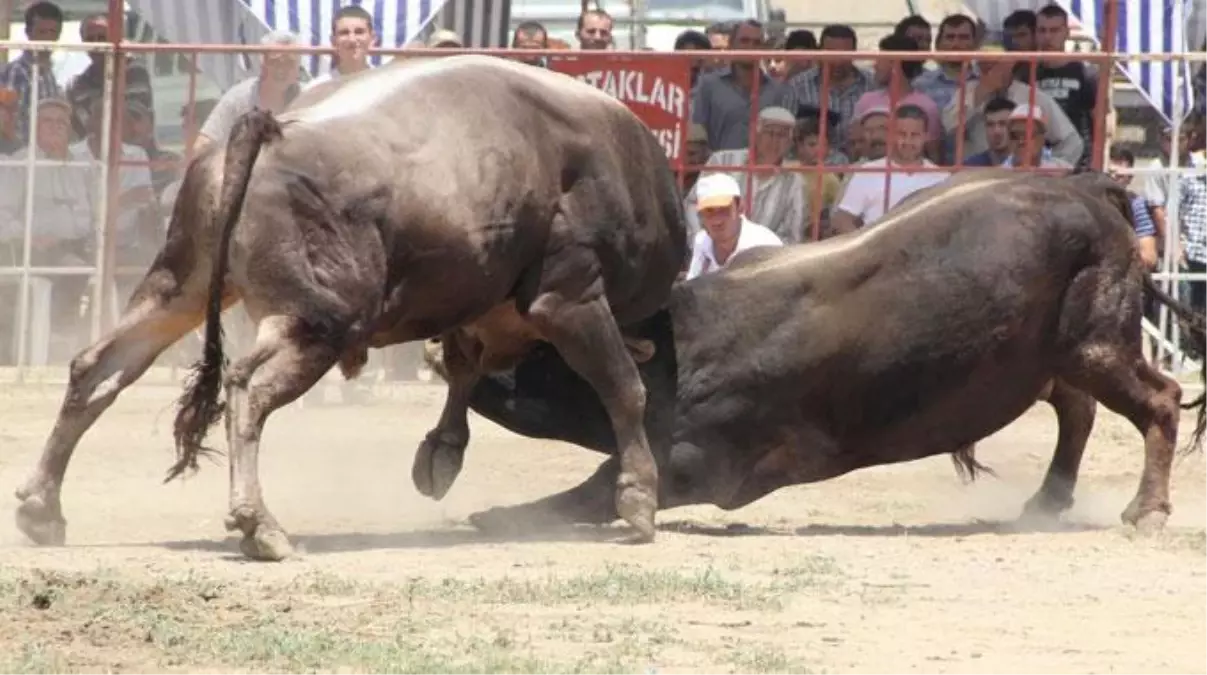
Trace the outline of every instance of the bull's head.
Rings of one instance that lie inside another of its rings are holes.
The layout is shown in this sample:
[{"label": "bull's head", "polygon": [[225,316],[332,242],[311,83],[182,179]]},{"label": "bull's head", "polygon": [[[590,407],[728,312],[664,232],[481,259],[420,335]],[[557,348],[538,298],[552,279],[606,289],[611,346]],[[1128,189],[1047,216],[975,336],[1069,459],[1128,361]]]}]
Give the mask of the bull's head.
[{"label": "bull's head", "polygon": [[[483,374],[471,394],[470,405],[477,413],[520,435],[564,441],[609,454],[616,453],[616,441],[610,420],[595,390],[571,368],[551,345],[541,342],[510,371]],[[670,314],[665,310],[638,324],[625,328],[626,344],[637,365],[647,392],[646,416],[647,434],[656,455],[669,445],[674,419],[677,383],[677,365]],[[424,359],[434,373],[447,380],[442,348],[438,338],[425,342]]]}]

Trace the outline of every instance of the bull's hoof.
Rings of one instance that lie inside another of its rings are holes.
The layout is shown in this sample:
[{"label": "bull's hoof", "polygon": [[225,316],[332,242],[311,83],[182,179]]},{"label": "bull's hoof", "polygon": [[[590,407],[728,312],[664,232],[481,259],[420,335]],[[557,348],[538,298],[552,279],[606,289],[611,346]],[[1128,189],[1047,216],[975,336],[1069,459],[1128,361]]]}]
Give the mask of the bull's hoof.
[{"label": "bull's hoof", "polygon": [[37,546],[64,546],[66,538],[66,522],[61,513],[61,509],[58,504],[48,505],[42,497],[24,497],[24,501],[16,508],[15,519],[17,528]]},{"label": "bull's hoof", "polygon": [[413,463],[412,476],[415,487],[420,493],[437,501],[442,500],[456,480],[462,468],[466,443],[439,431],[434,431],[429,433],[417,450]]},{"label": "bull's hoof", "polygon": [[654,541],[656,532],[655,523],[655,514],[657,507],[657,497],[647,489],[639,485],[625,482],[622,478],[621,484],[618,488],[616,499],[616,507],[618,515],[636,529],[635,535],[627,539],[627,543],[649,543]]},{"label": "bull's hoof", "polygon": [[240,507],[233,510],[225,522],[227,531],[237,531],[243,534],[239,546],[242,553],[248,558],[259,561],[281,561],[293,555],[293,548],[286,534],[273,521],[262,518],[255,509],[248,507]]},{"label": "bull's hoof", "polygon": [[293,548],[284,532],[260,526],[253,535],[243,537],[240,542],[240,550],[248,559],[267,562],[277,562],[285,560],[293,555]]},{"label": "bull's hoof", "polygon": [[1041,491],[1027,501],[1017,521],[1020,526],[1027,527],[1045,527],[1054,525],[1059,522],[1062,514],[1073,506],[1073,498],[1058,498]]},{"label": "bull's hoof", "polygon": [[1126,524],[1134,526],[1137,532],[1142,535],[1151,535],[1162,531],[1168,519],[1171,509],[1168,504],[1163,504],[1155,508],[1145,508],[1140,505],[1139,498],[1133,500],[1121,515],[1121,520]]}]

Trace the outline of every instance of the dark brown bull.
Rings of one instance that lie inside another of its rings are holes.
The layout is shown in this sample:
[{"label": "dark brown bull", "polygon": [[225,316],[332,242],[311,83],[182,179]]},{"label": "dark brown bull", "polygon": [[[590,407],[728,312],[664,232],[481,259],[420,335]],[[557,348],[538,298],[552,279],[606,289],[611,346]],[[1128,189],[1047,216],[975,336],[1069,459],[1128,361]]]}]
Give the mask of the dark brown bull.
[{"label": "dark brown bull", "polygon": [[[1098,402],[1129,419],[1145,438],[1144,466],[1137,494],[1121,516],[1126,523],[1160,527],[1170,512],[1169,487],[1182,388],[1145,361],[1141,348],[1141,298],[1146,290],[1201,330],[1203,319],[1155,289],[1135,251],[1126,196],[1110,179],[1094,173],[1058,179],[990,171],[960,176],[900,205],[871,229],[814,244],[751,250],[726,271],[677,285],[667,310],[625,331],[653,343],[654,357],[639,366],[648,391],[647,427],[660,468],[662,508],[703,503],[734,510],[785,486],[821,481],[861,468],[950,453],[965,471],[977,471],[972,445],[1007,425],[1042,397],[1056,410],[1059,428],[1055,453],[1040,488],[1023,509],[1026,516],[1054,517],[1069,508]],[[531,353],[514,371],[480,380],[470,399],[472,409],[505,427],[527,436],[562,440],[612,455],[616,446],[598,399],[551,349]],[[566,523],[608,523],[617,517],[607,487],[616,476],[617,464],[611,457],[585,483],[532,504],[488,510],[470,518],[480,528],[498,530]],[[1184,408],[1198,408],[1198,422],[1189,446],[1201,447],[1207,403],[1202,395]]]},{"label": "dark brown bull", "polygon": [[204,357],[183,398],[175,426],[178,460],[168,478],[195,467],[204,435],[220,415],[223,357],[220,312],[241,299],[258,327],[255,347],[227,372],[225,407],[231,469],[229,529],[241,531],[243,553],[257,559],[281,559],[291,552],[287,536],[264,504],[256,471],[260,435],[269,413],[301,396],[335,364],[353,378],[365,362],[369,348],[443,335],[450,385],[443,415],[417,451],[413,477],[420,491],[439,500],[457,476],[468,440],[467,399],[481,372],[508,365],[538,341],[551,343],[603,400],[620,446],[616,511],[636,527],[639,540],[653,539],[658,477],[642,422],[646,393],[616,323],[638,322],[662,308],[687,250],[681,201],[665,153],[641,121],[622,104],[594,88],[557,73],[496,58],[461,56],[425,61],[402,61],[307,92],[278,120],[266,112],[251,112],[238,122],[225,150],[205,152],[189,167],[164,246],[113,332],[75,358],[60,416],[34,474],[19,491],[18,525],[37,543],[61,543],[66,536],[59,489],[71,454],[80,436],[160,352],[205,319]]}]

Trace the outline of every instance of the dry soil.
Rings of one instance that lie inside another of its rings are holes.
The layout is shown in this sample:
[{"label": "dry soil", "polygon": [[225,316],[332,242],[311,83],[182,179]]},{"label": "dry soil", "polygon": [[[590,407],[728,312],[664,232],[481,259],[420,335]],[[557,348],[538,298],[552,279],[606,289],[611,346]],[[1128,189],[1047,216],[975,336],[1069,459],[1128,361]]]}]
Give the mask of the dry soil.
[{"label": "dry soil", "polygon": [[[862,471],[825,483],[784,490],[735,513],[696,506],[660,513],[663,530],[652,546],[614,544],[620,528],[590,529],[544,540],[502,541],[485,538],[463,523],[473,510],[539,497],[584,479],[601,458],[568,445],[522,439],[480,418],[470,418],[474,436],[459,483],[439,504],[419,496],[409,479],[413,449],[437,417],[445,388],[427,383],[392,387],[364,406],[288,407],[270,420],[261,461],[267,503],[304,553],[281,564],[248,563],[223,531],[228,477],[222,462],[183,483],[160,484],[171,457],[170,426],[177,386],[149,385],[130,389],[82,441],[65,486],[68,547],[41,549],[27,545],[11,523],[0,525],[0,671],[228,671],[595,672],[1205,672],[1205,469],[1201,453],[1175,465],[1173,518],[1162,535],[1142,539],[1117,519],[1135,489],[1142,458],[1141,438],[1126,422],[1101,408],[1073,508],[1060,531],[1020,531],[1009,523],[1038,484],[1056,439],[1054,415],[1043,403],[981,445],[979,456],[1001,475],[963,486],[946,457]],[[0,385],[0,486],[9,496],[33,465],[60,403],[61,385]]]}]

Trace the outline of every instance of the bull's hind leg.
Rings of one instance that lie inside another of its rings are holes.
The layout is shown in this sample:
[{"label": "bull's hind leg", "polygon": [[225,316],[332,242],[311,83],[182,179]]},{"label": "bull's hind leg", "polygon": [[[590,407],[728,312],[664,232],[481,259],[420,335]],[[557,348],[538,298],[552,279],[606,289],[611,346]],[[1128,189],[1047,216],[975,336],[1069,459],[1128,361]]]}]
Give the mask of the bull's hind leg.
[{"label": "bull's hind leg", "polygon": [[[542,292],[531,306],[530,315],[565,360],[597,393],[611,420],[617,442],[620,470],[616,484],[616,512],[639,531],[637,541],[648,542],[654,540],[658,490],[658,470],[650,448],[644,426],[646,391],[601,289],[588,289],[577,297],[595,295],[590,299],[575,302],[561,292]],[[558,274],[550,274],[547,278],[558,279]]]},{"label": "bull's hind leg", "polygon": [[1114,344],[1097,343],[1080,348],[1067,375],[1070,384],[1087,392],[1111,410],[1127,418],[1145,437],[1145,460],[1137,494],[1122,514],[1122,520],[1142,530],[1160,530],[1172,511],[1170,500],[1170,474],[1176,441],[1180,410],[1181,388],[1177,382],[1165,376],[1143,359],[1138,349],[1126,350]]},{"label": "bull's hind leg", "polygon": [[33,473],[15,495],[21,502],[16,512],[16,526],[34,542],[41,545],[61,545],[65,542],[66,526],[61,507],[61,489],[66,470],[78,441],[126,387],[136,381],[162,352],[202,321],[201,299],[176,294],[175,290],[151,293],[144,290],[152,276],[148,276],[114,330],[78,354],[70,364],[68,387],[55,424]]},{"label": "bull's hind leg", "polygon": [[418,448],[413,461],[412,476],[415,487],[423,495],[438,500],[443,498],[456,480],[462,468],[465,451],[469,441],[468,410],[471,396],[480,376],[467,354],[468,344],[454,331],[443,335],[440,342],[443,352],[443,376],[448,384],[445,404],[436,426],[430,430]]},{"label": "bull's hind leg", "polygon": [[1084,451],[1093,427],[1096,414],[1096,403],[1093,397],[1058,378],[1046,399],[1055,411],[1058,423],[1058,439],[1055,451],[1040,489],[1026,504],[1022,516],[1023,520],[1051,520],[1073,506],[1073,497]]},{"label": "bull's hind leg", "polygon": [[336,363],[340,354],[338,348],[310,334],[298,321],[277,316],[264,318],[259,324],[256,345],[252,352],[233,366],[226,381],[227,401],[226,428],[229,448],[230,492],[230,512],[226,522],[227,530],[242,532],[241,551],[248,557],[259,560],[282,560],[293,552],[287,535],[264,504],[258,473],[258,454],[261,435],[269,414],[303,395]]},{"label": "bull's hind leg", "polygon": [[479,530],[497,534],[510,534],[532,532],[578,524],[589,524],[598,525],[610,523],[617,518],[616,501],[613,493],[621,470],[617,457],[608,457],[586,481],[570,489],[529,503],[506,507],[496,507],[473,514],[469,517],[470,523]]}]

